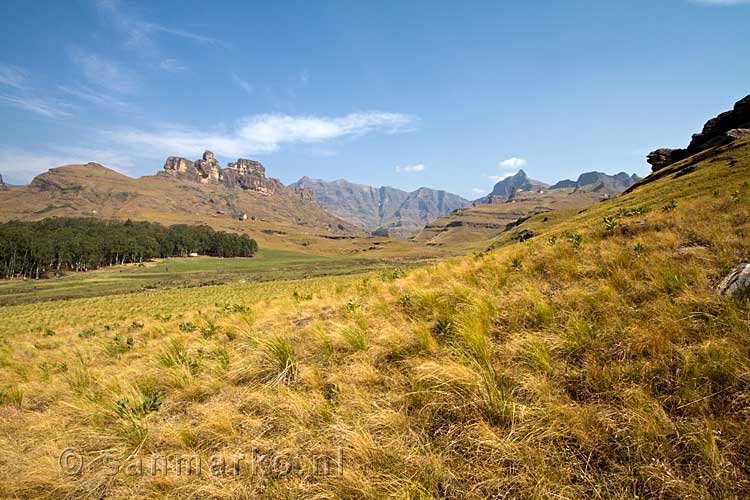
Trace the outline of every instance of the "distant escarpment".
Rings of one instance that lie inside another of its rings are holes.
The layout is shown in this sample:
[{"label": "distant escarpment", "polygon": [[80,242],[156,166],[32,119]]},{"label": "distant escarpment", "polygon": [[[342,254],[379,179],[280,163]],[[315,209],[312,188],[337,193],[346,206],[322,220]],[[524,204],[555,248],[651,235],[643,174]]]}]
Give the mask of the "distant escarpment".
[{"label": "distant escarpment", "polygon": [[7,185],[4,183],[2,175],[0,173],[0,191],[6,191],[9,189]]},{"label": "distant escarpment", "polygon": [[647,157],[648,163],[652,165],[652,171],[655,172],[668,166],[707,149],[727,144],[744,137],[750,137],[750,95],[736,102],[732,110],[722,113],[706,122],[701,132],[693,135],[691,141],[685,149],[677,149],[661,148],[651,152]]},{"label": "distant escarpment", "polygon": [[314,195],[317,202],[333,214],[372,233],[397,238],[405,238],[416,233],[427,223],[468,205],[469,201],[457,195],[443,191],[424,188],[409,192],[387,186],[377,187],[352,183],[345,180],[327,181],[308,177],[304,177],[289,187],[310,190]]},{"label": "distant escarpment", "polygon": [[516,174],[508,177],[496,183],[491,193],[477,200],[476,203],[487,203],[494,204],[525,200],[542,197],[547,191],[598,193],[603,198],[620,194],[641,179],[635,174],[629,175],[625,172],[621,172],[614,175],[593,171],[580,174],[576,181],[568,179],[559,181],[551,186],[542,182],[529,178],[523,170],[519,170]]}]

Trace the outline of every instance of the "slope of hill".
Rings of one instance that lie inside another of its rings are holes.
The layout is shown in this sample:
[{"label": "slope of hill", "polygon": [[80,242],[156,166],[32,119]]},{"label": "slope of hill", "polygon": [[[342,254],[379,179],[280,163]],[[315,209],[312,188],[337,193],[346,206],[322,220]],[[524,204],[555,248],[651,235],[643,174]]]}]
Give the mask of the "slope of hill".
[{"label": "slope of hill", "polygon": [[415,236],[414,240],[429,246],[446,248],[458,253],[462,253],[468,250],[483,248],[497,235],[517,225],[519,221],[535,214],[548,212],[554,210],[579,209],[598,201],[605,200],[622,192],[639,180],[638,176],[622,173],[610,175],[599,172],[590,172],[581,174],[577,181],[563,180],[550,187],[546,184],[529,178],[522,169],[517,174],[499,181],[489,195],[478,200],[471,207],[455,211],[449,215],[438,219],[428,224]]},{"label": "slope of hill", "polygon": [[462,207],[470,203],[457,195],[424,187],[410,193],[394,188],[384,186],[377,188],[365,185],[355,184],[342,179],[335,181],[325,181],[308,177],[304,177],[289,187],[309,189],[313,191],[318,202],[330,212],[338,217],[343,219],[370,232],[397,238],[403,238],[416,233],[428,222]]},{"label": "slope of hill", "polygon": [[[1,308],[3,342],[1,356],[0,452],[5,457],[0,489],[10,498],[232,498],[662,498],[750,498],[748,474],[750,387],[750,302],[747,295],[721,296],[715,288],[733,267],[750,259],[750,141],[740,141],[710,151],[703,159],[673,165],[667,174],[643,183],[625,195],[596,204],[582,213],[537,215],[517,228],[532,228],[538,235],[522,243],[504,233],[492,251],[450,260],[397,278],[395,274],[256,285],[241,285]],[[203,464],[202,473],[187,474],[170,462],[165,473],[149,474],[154,460],[177,456]],[[238,450],[258,455],[252,455],[235,467]],[[227,296],[236,301],[234,306],[215,307]]]},{"label": "slope of hill", "polygon": [[[247,234],[256,240],[262,248],[290,249],[321,254],[360,253],[378,258],[387,254],[419,254],[423,256],[435,255],[423,249],[382,238],[373,239],[360,229],[332,215],[315,202],[310,191],[284,186],[277,180],[265,177],[265,170],[259,163],[241,159],[224,170],[215,165],[212,155],[206,154],[209,159],[196,162],[170,156],[162,173],[136,179],[128,177],[96,163],[63,166],[39,175],[27,186],[19,186],[0,193],[0,220],[36,220],[56,216],[92,216],[104,218],[144,220],[168,224],[208,224],[216,229]],[[208,164],[206,177],[192,165],[201,163]]]}]

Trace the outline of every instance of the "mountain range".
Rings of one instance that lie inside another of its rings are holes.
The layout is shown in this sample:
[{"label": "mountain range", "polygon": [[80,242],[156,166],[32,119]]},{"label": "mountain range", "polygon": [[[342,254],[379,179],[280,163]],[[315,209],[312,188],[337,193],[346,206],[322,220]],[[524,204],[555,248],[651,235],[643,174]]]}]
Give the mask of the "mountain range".
[{"label": "mountain range", "polygon": [[304,177],[288,187],[299,189],[308,189],[313,192],[318,203],[334,215],[352,224],[375,234],[397,238],[404,238],[418,232],[426,223],[470,204],[469,201],[455,194],[423,187],[411,192],[385,186],[377,187],[352,183],[343,179],[332,181]]},{"label": "mountain range", "polygon": [[[171,223],[208,223],[215,227],[246,232],[259,239],[259,243],[273,245],[276,238],[295,240],[297,245],[306,246],[311,238],[337,239],[372,235],[397,239],[411,238],[425,229],[435,228],[443,218],[456,225],[450,216],[470,210],[472,205],[529,202],[534,212],[546,208],[549,201],[566,199],[566,205],[582,203],[619,194],[637,181],[638,176],[621,173],[612,175],[596,172],[581,174],[576,181],[564,180],[552,186],[530,178],[523,170],[498,182],[489,195],[472,202],[456,194],[424,187],[410,192],[387,186],[375,187],[352,183],[346,180],[326,181],[305,176],[287,187],[277,179],[266,176],[266,168],[258,161],[240,158],[223,168],[211,151],[205,151],[201,158],[195,160],[169,155],[160,173],[135,179],[125,176],[96,163],[58,167],[38,176],[27,186],[5,186],[0,176],[0,219],[32,220],[53,216],[90,216],[140,219]],[[504,227],[508,213],[526,215],[527,211],[516,205],[510,212],[495,208],[503,213]],[[590,192],[593,196],[579,196]]]}]

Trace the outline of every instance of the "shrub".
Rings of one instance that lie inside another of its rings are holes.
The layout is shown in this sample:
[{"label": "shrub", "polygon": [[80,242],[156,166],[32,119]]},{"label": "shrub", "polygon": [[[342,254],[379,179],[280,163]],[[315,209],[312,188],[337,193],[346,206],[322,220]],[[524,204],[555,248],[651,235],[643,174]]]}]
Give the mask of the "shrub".
[{"label": "shrub", "polygon": [[181,332],[187,332],[185,333],[193,332],[197,330],[197,326],[190,322],[183,322],[185,323],[180,323],[178,327]]},{"label": "shrub", "polygon": [[295,301],[299,302],[312,300],[313,296],[312,293],[299,292],[298,290],[294,290],[293,297]]},{"label": "shrub", "polygon": [[96,334],[96,330],[93,328],[87,328],[78,333],[79,338],[87,338],[94,337]]},{"label": "shrub", "polygon": [[662,211],[666,212],[670,212],[677,208],[677,202],[675,199],[671,199],[667,204],[662,207]]},{"label": "shrub", "polygon": [[610,216],[606,216],[603,218],[603,222],[605,226],[606,231],[609,233],[614,233],[617,228],[619,225],[619,220],[615,217]]}]

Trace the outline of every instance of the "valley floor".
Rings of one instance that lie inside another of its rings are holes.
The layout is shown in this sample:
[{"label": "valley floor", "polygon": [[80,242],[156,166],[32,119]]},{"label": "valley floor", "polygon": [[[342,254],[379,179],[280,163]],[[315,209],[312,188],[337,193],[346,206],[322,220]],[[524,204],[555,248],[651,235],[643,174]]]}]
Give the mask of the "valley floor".
[{"label": "valley floor", "polygon": [[62,300],[177,288],[191,288],[237,282],[277,281],[313,277],[359,273],[401,266],[412,267],[421,260],[387,258],[363,258],[351,255],[323,256],[285,250],[263,249],[257,256],[250,258],[221,258],[203,257],[162,259],[142,264],[131,264],[106,268],[84,273],[72,273],[60,278],[36,280],[0,280],[0,306],[55,300]]}]

